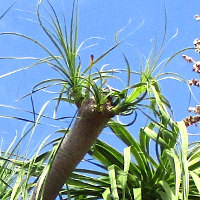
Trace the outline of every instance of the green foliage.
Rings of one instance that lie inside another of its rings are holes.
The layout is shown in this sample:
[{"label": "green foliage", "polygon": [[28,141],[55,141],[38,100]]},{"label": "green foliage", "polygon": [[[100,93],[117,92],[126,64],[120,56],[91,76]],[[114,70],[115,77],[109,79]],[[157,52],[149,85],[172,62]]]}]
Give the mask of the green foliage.
[{"label": "green foliage", "polygon": [[[159,136],[159,138],[155,138],[155,134],[158,135],[160,130],[157,128],[155,123],[150,123],[147,128],[141,128],[139,135],[140,135],[140,139],[138,143],[125,127],[114,121],[110,121],[109,126],[114,133],[118,136],[120,140],[124,142],[127,146],[124,150],[124,155],[122,154],[112,147],[104,142],[99,140],[95,143],[95,147],[92,148],[90,154],[108,169],[108,174],[99,177],[108,181],[108,186],[104,183],[98,182],[98,189],[106,187],[102,195],[104,199],[161,199],[165,200],[174,199],[199,199],[199,187],[198,185],[200,168],[197,166],[191,169],[187,154],[192,150],[188,148],[187,141],[187,137],[188,137],[185,126],[183,122],[174,123],[175,128],[173,131],[169,128],[165,130],[166,135],[164,134]],[[157,143],[162,151],[157,159],[152,155],[152,145],[149,144],[157,141],[161,141]],[[161,142],[165,136],[169,141],[165,143]],[[173,138],[169,135],[167,131],[173,132]],[[172,146],[170,142],[175,140],[177,142]],[[180,136],[181,141],[177,141]],[[90,195],[90,191],[88,191],[88,196]]]}]

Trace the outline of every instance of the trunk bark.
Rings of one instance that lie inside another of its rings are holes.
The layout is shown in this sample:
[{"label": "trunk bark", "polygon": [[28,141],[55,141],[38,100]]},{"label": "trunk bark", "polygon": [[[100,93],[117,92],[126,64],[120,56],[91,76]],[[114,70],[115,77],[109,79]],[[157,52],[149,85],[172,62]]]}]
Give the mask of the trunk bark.
[{"label": "trunk bark", "polygon": [[[70,131],[66,135],[56,155],[45,184],[43,187],[44,192],[43,195],[43,200],[55,200],[58,194],[62,187],[73,171],[79,163],[87,153],[92,145],[95,141],[100,133],[106,125],[110,118],[113,117],[113,113],[110,111],[111,107],[109,103],[105,104],[101,112],[96,112],[94,100],[90,99],[82,105],[79,109],[78,113],[78,117]],[[36,200],[37,185],[31,197],[31,200]]]}]

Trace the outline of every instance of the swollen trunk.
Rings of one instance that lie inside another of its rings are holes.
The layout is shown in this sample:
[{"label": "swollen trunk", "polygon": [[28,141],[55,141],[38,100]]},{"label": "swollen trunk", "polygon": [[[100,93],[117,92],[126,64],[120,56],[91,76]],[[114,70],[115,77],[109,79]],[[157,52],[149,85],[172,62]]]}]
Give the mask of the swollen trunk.
[{"label": "swollen trunk", "polygon": [[[79,108],[78,117],[70,131],[66,135],[56,155],[45,184],[43,188],[44,190],[43,196],[43,200],[54,200],[65,183],[77,165],[83,158],[87,153],[92,145],[95,141],[100,133],[106,125],[108,121],[113,115],[109,108],[111,108],[109,103],[105,104],[101,112],[97,112],[95,108],[95,103],[91,99],[86,102]],[[36,200],[35,196],[37,188],[37,185],[30,200]]]}]

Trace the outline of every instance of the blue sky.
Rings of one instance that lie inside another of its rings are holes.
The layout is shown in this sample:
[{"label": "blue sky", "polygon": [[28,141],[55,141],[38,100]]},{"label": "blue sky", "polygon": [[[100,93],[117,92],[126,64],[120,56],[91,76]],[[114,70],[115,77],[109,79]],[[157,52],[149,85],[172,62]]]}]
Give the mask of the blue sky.
[{"label": "blue sky", "polygon": [[[131,18],[131,23],[119,37],[122,38],[129,34],[143,23],[143,25],[117,49],[105,58],[96,68],[100,67],[104,64],[109,64],[113,68],[125,68],[125,64],[122,56],[120,50],[124,52],[129,60],[132,70],[140,70],[140,60],[139,55],[147,57],[153,46],[152,39],[156,39],[160,46],[164,32],[164,1],[160,0],[149,1],[131,0],[122,1],[118,0],[113,1],[103,0],[80,0],[79,9],[79,44],[88,38],[93,37],[101,37],[101,40],[91,40],[85,46],[98,43],[98,45],[82,50],[80,54],[83,65],[88,66],[91,53],[97,57],[114,44],[114,35],[122,28],[126,26]],[[167,19],[166,45],[174,34],[178,32],[177,36],[168,44],[160,60],[170,57],[176,52],[184,48],[192,46],[193,40],[199,36],[199,32],[200,22],[194,21],[194,15],[200,13],[200,5],[198,0],[194,0],[191,2],[184,0],[178,0],[174,1],[166,1]],[[47,78],[54,78],[59,76],[51,69],[46,65],[33,68],[27,71],[23,71],[4,78],[0,79],[0,104],[3,104],[31,110],[31,104],[30,97],[16,102],[18,98],[31,91],[33,86],[40,81]],[[46,45],[54,52],[53,47],[38,25],[35,13],[37,0],[19,0],[12,9],[0,22],[0,32],[9,32],[9,31],[22,33],[32,37]],[[43,57],[47,55],[41,49],[31,42],[18,37],[10,36],[0,36],[0,57],[8,56],[19,57],[27,56],[36,57]],[[175,119],[180,120],[188,115],[189,93],[187,86],[182,83],[171,81],[162,81],[162,91],[170,101],[174,111]],[[17,120],[7,119],[0,118],[0,138],[3,138],[3,146],[6,147],[15,135],[17,131],[19,137],[25,124]],[[192,65],[185,62],[182,58],[180,53],[166,68],[165,71],[180,73],[185,79],[198,78],[198,75],[192,72]],[[30,60],[4,60],[0,59],[0,75],[4,74],[28,65],[32,63]],[[64,14],[68,19],[70,15],[71,1],[63,0],[52,0],[51,2],[55,7],[60,17]],[[35,132],[33,138],[33,144],[36,145],[49,134],[54,133],[55,128],[48,126],[40,126]],[[43,104],[48,100],[52,98],[54,94],[41,93],[34,95],[34,102],[37,113],[41,109]],[[7,109],[0,107],[0,115],[12,115],[32,119],[32,115],[11,109]],[[67,105],[61,105],[59,112],[59,116],[72,116],[75,110],[73,106]],[[100,137],[107,142],[119,146],[118,140],[112,134],[102,134]],[[143,121],[143,117],[141,115],[131,129],[136,137],[138,129]],[[1,13],[3,13],[13,1],[9,0],[0,2]],[[46,114],[52,115],[55,103],[51,103],[47,110]],[[200,56],[192,51],[185,53],[194,56],[197,61]],[[122,88],[122,84],[118,82],[110,82],[115,87]],[[42,15],[47,16],[44,7],[47,1],[43,1]],[[200,128],[191,128],[190,131],[198,133]],[[60,124],[63,127],[69,126],[67,121]],[[191,100],[190,106],[195,106],[197,103],[193,100]],[[198,87],[194,92],[197,97],[199,97]],[[120,77],[125,80],[125,75],[121,74]],[[51,120],[44,123],[50,123],[55,124]],[[132,81],[134,82],[137,78],[133,76]],[[198,137],[193,136],[193,139],[198,139]],[[120,146],[121,151],[124,146]],[[104,133],[110,133],[105,130]]]}]

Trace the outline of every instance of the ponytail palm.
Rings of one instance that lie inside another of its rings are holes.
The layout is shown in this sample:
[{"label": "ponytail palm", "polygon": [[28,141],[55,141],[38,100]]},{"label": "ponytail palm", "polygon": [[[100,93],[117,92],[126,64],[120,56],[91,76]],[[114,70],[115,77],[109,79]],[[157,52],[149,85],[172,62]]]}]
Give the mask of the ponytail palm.
[{"label": "ponytail palm", "polygon": [[[71,104],[75,104],[77,108],[77,115],[74,125],[70,129],[65,131],[65,135],[52,153],[49,159],[49,163],[40,177],[34,190],[31,199],[45,199],[51,200],[55,199],[62,187],[77,165],[88,151],[110,119],[116,115],[126,113],[132,113],[136,105],[145,97],[147,88],[147,82],[142,80],[141,83],[130,86],[121,91],[116,90],[109,86],[104,86],[109,78],[116,78],[112,75],[116,70],[109,70],[105,71],[103,66],[101,71],[93,72],[93,67],[110,52],[117,47],[122,41],[118,42],[116,36],[116,44],[95,60],[92,55],[90,65],[83,69],[79,55],[79,51],[83,43],[78,47],[78,24],[77,1],[73,2],[72,16],[71,17],[70,32],[67,31],[66,24],[63,29],[52,5],[48,2],[53,14],[50,17],[52,21],[51,25],[52,31],[47,28],[44,24],[43,19],[40,14],[40,9],[41,1],[38,1],[37,14],[39,24],[46,35],[52,43],[59,54],[55,55],[47,48],[42,44],[36,40],[23,34],[10,32],[4,33],[0,33],[0,35],[15,35],[29,40],[35,43],[49,55],[44,58],[38,58],[33,65],[16,71],[15,72],[22,70],[44,63],[48,65],[58,72],[62,78],[45,80],[35,85],[31,93],[25,96],[32,95],[36,92],[54,85],[60,85],[62,88],[58,97],[52,100],[57,100],[57,104],[54,111],[54,117],[56,117],[57,109],[61,101],[67,102]],[[33,105],[34,122],[33,131],[40,120],[43,111],[48,104],[48,101],[43,107],[37,119]],[[126,58],[128,74],[130,80],[130,67]],[[135,91],[128,95],[128,91],[135,88]],[[11,74],[9,73],[4,76]]]},{"label": "ponytail palm", "polygon": [[[132,85],[130,83],[130,77],[132,73],[128,60],[124,54],[123,55],[127,68],[127,86],[121,91],[109,86],[106,82],[111,78],[118,78],[113,75],[120,70],[105,70],[105,66],[102,66],[101,70],[94,71],[96,66],[104,57],[121,44],[124,40],[118,41],[118,32],[116,35],[116,43],[109,49],[95,60],[92,54],[89,66],[83,67],[79,51],[84,42],[78,47],[78,1],[74,0],[69,32],[66,24],[62,27],[56,12],[50,2],[49,5],[51,9],[50,20],[51,18],[50,29],[46,27],[44,23],[45,19],[41,17],[40,12],[41,1],[38,2],[37,11],[37,16],[39,24],[46,35],[59,54],[57,56],[41,43],[35,39],[19,33],[0,33],[0,35],[15,35],[29,40],[35,43],[47,53],[46,58],[37,58],[32,65],[16,71],[27,69],[40,64],[46,64],[55,70],[61,78],[44,80],[34,86],[32,92],[23,97],[30,96],[39,91],[55,85],[62,86],[58,96],[51,101],[57,101],[54,112],[54,118],[56,118],[57,110],[61,102],[71,103],[75,105],[77,109],[77,115],[74,124],[68,128],[62,131],[65,135],[58,141],[57,139],[52,151],[46,153],[47,158],[39,160],[42,162],[47,160],[48,164],[44,166],[40,163],[38,171],[33,176],[40,175],[35,186],[31,199],[54,200],[59,194],[64,195],[68,195],[68,189],[62,189],[64,183],[68,185],[72,196],[78,196],[75,189],[70,187],[77,181],[80,187],[80,198],[84,199],[89,198],[87,192],[81,190],[84,185],[84,178],[100,186],[97,191],[93,186],[94,198],[100,197],[99,193],[102,192],[105,199],[115,199],[119,198],[136,199],[136,195],[140,200],[143,194],[151,195],[155,189],[155,197],[159,198],[167,189],[173,185],[172,168],[171,170],[168,157],[172,156],[171,160],[175,159],[175,154],[170,150],[174,148],[177,141],[177,137],[179,130],[177,125],[167,113],[167,108],[163,105],[168,105],[167,101],[161,94],[160,87],[156,78],[166,74],[153,75],[158,65],[159,56],[152,59],[153,54],[147,59],[144,69],[137,73],[140,77],[139,82]],[[141,108],[149,109],[161,120],[158,122],[152,122],[145,128],[140,131],[141,143],[140,145],[120,123],[117,123],[112,120],[115,116],[124,115],[131,115],[139,111],[144,112]],[[95,180],[90,177],[81,176],[80,174],[72,173],[83,158],[88,152],[96,159],[100,161],[109,171],[109,175],[101,173],[94,173],[102,175],[102,178]],[[125,157],[108,145],[97,139],[100,133],[107,125],[128,147],[125,151],[126,157]],[[149,144],[150,140],[156,141],[160,146],[160,163],[156,162],[149,154]],[[33,129],[40,123],[39,121],[43,116],[43,112],[50,101],[45,103],[37,118],[33,105],[34,124]],[[30,168],[37,168],[37,156],[30,161]],[[130,161],[130,154],[133,154],[137,164]],[[178,189],[169,192],[175,195],[179,195],[179,190]],[[167,173],[163,165],[170,169]],[[148,100],[151,104],[145,104]],[[158,130],[157,135],[154,129]],[[179,182],[181,180],[176,177]]]},{"label": "ponytail palm", "polygon": [[[131,133],[120,123],[113,120],[108,121],[108,126],[125,146],[123,154],[115,148],[101,140],[97,139],[94,145],[90,150],[89,154],[101,163],[97,165],[102,169],[106,170],[104,173],[96,171],[82,170],[74,172],[67,182],[70,193],[70,197],[78,199],[98,199],[102,196],[104,200],[125,199],[131,199],[135,200],[140,199],[145,200],[152,199],[167,200],[172,199],[176,200],[183,199],[200,199],[200,190],[199,186],[200,176],[199,147],[199,141],[189,144],[188,141],[188,134],[184,122],[177,122],[173,121],[170,115],[166,112],[168,103],[164,97],[160,96],[159,99],[152,99],[152,101],[159,101],[153,111],[157,110],[156,115],[157,120],[152,119],[145,127],[141,127],[139,134],[139,141],[134,137],[135,133]],[[93,178],[92,174],[96,174],[99,178]],[[69,194],[64,189],[62,194]],[[155,143],[155,152],[153,148],[152,148]],[[157,158],[154,156],[156,151]]]}]

